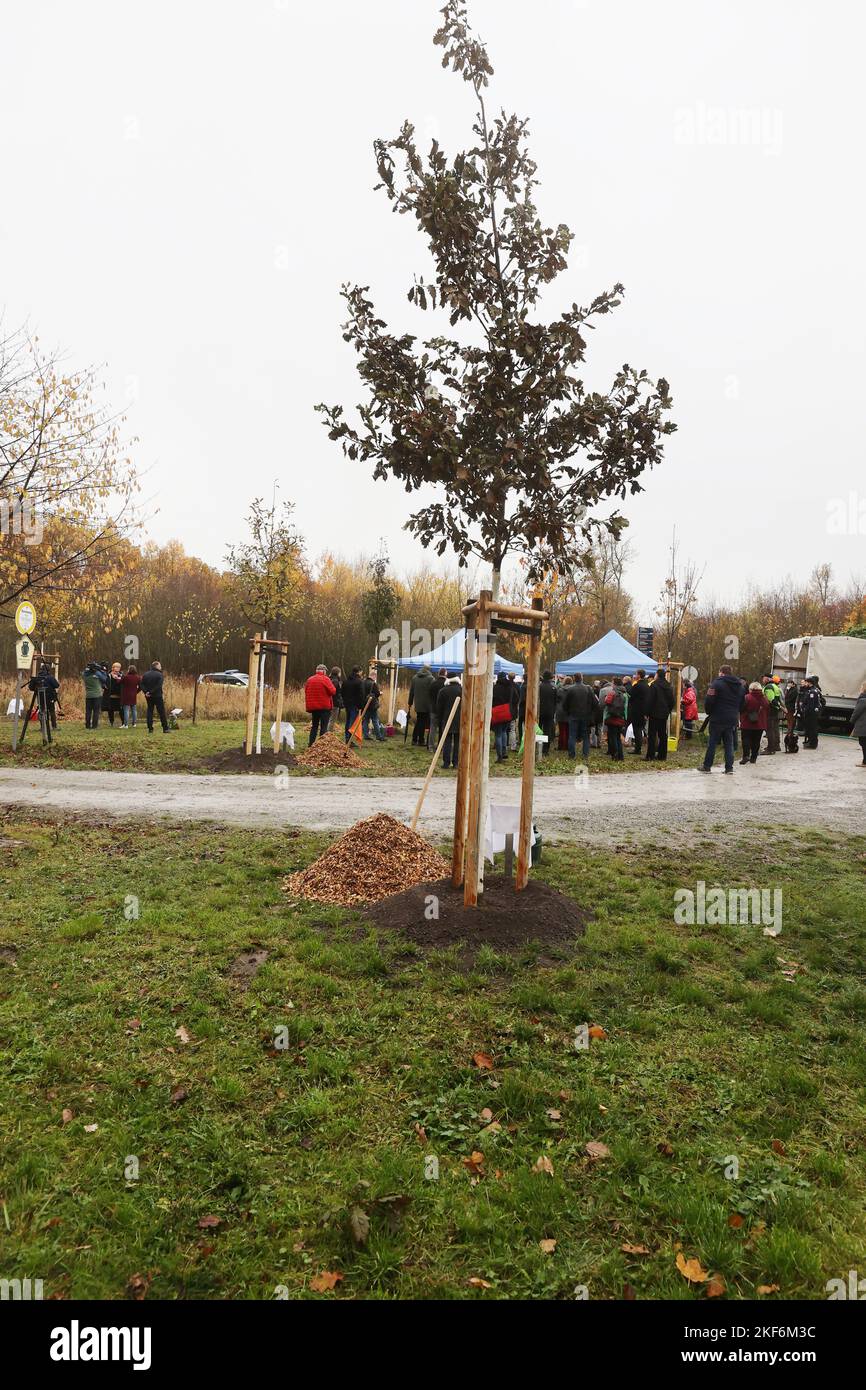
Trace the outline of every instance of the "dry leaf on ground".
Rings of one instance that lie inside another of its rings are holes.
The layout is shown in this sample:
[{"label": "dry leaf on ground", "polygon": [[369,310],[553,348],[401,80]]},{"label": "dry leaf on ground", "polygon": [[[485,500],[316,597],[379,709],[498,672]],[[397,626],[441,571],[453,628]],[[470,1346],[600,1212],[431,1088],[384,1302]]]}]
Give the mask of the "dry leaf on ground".
[{"label": "dry leaf on ground", "polygon": [[611,1152],[607,1145],[598,1141],[590,1141],[586,1146],[586,1153],[591,1159],[598,1160],[606,1158],[610,1156]]},{"label": "dry leaf on ground", "polygon": [[552,1176],[554,1173],[554,1168],[552,1162],[546,1155],[541,1155],[533,1166],[533,1171],[539,1173],[546,1173]]},{"label": "dry leaf on ground", "polygon": [[698,1283],[706,1282],[708,1276],[707,1271],[703,1269],[699,1261],[695,1256],[687,1261],[680,1251],[676,1257],[676,1265],[679,1271],[689,1282]]},{"label": "dry leaf on ground", "polygon": [[344,1279],[342,1272],[332,1271],[323,1271],[312,1278],[310,1286],[313,1292],[328,1292],[333,1290],[338,1282]]}]

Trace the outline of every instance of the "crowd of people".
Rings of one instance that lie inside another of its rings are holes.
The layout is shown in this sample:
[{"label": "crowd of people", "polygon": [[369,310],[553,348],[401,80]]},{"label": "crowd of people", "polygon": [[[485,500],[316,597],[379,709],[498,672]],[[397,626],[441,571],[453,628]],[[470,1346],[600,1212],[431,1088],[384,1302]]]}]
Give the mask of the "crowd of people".
[{"label": "crowd of people", "polygon": [[128,665],[125,672],[120,661],[109,664],[91,661],[81,673],[85,699],[85,729],[94,730],[98,727],[101,714],[105,714],[111,726],[128,729],[137,725],[137,703],[139,692],[145,697],[147,730],[151,734],[154,729],[154,715],[158,716],[163,732],[170,732],[170,726],[164,703],[164,675],[161,662],[157,659],[140,675],[135,665]]},{"label": "crowd of people", "polygon": [[[545,670],[539,684],[537,716],[544,757],[556,749],[588,761],[591,749],[604,749],[612,761],[623,761],[626,751],[649,762],[667,760],[669,723],[677,701],[668,673],[661,665],[652,677],[641,667],[630,675],[586,682],[580,673],[560,678]],[[805,750],[817,748],[819,722],[825,703],[817,676],[783,685],[780,677],[767,674],[749,684],[724,664],[703,695],[705,718],[702,722],[697,688],[692,681],[683,679],[679,714],[684,738],[689,741],[699,727],[708,729],[707,750],[698,771],[711,772],[719,744],[723,747],[725,773],[733,774],[736,749],[741,745],[740,765],[755,764],[760,753],[768,755],[781,751],[781,731],[784,720],[786,752],[798,751],[800,729]],[[311,717],[310,745],[323,734],[335,729],[342,713],[347,743],[360,715],[363,738],[386,738],[379,716],[380,689],[374,677],[355,667],[347,678],[338,667],[320,666],[305,684],[306,707]],[[427,665],[413,675],[409,688],[407,717],[413,724],[412,745],[434,749],[462,690],[461,673],[442,667],[436,674]],[[506,761],[510,753],[522,749],[526,707],[526,685],[504,670],[495,677],[490,720],[497,764]],[[852,717],[852,735],[858,737],[866,767],[866,683]],[[442,751],[443,767],[457,767],[459,755],[459,719],[452,720]]]}]

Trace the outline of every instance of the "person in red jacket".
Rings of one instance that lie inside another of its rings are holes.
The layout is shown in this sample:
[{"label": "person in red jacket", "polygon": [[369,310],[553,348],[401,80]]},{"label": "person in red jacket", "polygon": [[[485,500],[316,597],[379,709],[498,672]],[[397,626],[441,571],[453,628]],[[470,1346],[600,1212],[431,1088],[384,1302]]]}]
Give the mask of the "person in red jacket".
[{"label": "person in red jacket", "polygon": [[757,762],[762,734],[767,731],[769,703],[759,682],[752,682],[746,695],[740,718],[740,726],[742,737],[743,755],[740,760],[741,764]]},{"label": "person in red jacket", "polygon": [[681,702],[681,712],[685,739],[691,739],[693,726],[699,717],[696,689],[691,681],[685,681],[683,686]]},{"label": "person in red jacket", "polygon": [[318,665],[315,673],[305,682],[305,704],[307,712],[311,714],[311,728],[308,746],[312,746],[317,737],[327,732],[331,712],[336,691],[336,687],[327,674],[327,668],[323,665]]}]

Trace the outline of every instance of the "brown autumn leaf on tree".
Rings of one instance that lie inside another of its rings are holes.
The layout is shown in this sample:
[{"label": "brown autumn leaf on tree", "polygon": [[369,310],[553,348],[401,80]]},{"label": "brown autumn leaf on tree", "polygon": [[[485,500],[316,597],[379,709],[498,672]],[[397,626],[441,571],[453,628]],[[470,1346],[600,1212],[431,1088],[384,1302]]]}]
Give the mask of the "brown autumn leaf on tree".
[{"label": "brown autumn leaf on tree", "polygon": [[322,1271],[311,1279],[310,1287],[312,1291],[319,1293],[329,1292],[333,1290],[338,1282],[342,1281],[344,1277],[342,1273],[337,1271]]},{"label": "brown autumn leaf on tree", "polygon": [[707,1271],[703,1269],[698,1259],[694,1257],[687,1260],[681,1250],[676,1257],[676,1265],[680,1273],[691,1283],[704,1283],[709,1277]]}]

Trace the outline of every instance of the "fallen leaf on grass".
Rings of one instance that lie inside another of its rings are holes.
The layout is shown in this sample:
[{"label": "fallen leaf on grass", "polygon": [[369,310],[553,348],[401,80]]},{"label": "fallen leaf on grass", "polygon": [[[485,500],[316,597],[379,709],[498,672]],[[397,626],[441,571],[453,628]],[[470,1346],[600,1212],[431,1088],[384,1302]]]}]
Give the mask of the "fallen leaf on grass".
[{"label": "fallen leaf on grass", "polygon": [[63,1108],[61,1118],[61,1122],[64,1126],[74,1118],[74,1112],[69,1108]]},{"label": "fallen leaf on grass", "polygon": [[777,1284],[770,1284],[768,1285],[760,1285],[757,1289],[757,1293],[763,1295],[771,1294],[779,1291],[781,1287]]},{"label": "fallen leaf on grass", "polygon": [[127,1030],[131,1032],[139,1030],[142,1026],[140,1018],[135,1018],[127,1019]]},{"label": "fallen leaf on grass", "polygon": [[467,1282],[471,1286],[486,1289],[493,1287],[488,1281],[476,1276],[477,1277],[470,1277]]},{"label": "fallen leaf on grass", "polygon": [[487,1070],[492,1069],[494,1064],[492,1058],[489,1054],[482,1052],[478,1052],[473,1055],[472,1060],[477,1067],[482,1070]]},{"label": "fallen leaf on grass", "polygon": [[556,1109],[548,1109],[546,1112],[547,1116],[550,1120],[555,1122],[561,1120],[561,1112]]},{"label": "fallen leaf on grass", "polygon": [[479,1174],[483,1175],[483,1171],[484,1154],[480,1151],[473,1151],[469,1157],[464,1157],[463,1164],[472,1174]]},{"label": "fallen leaf on grass", "polygon": [[532,1171],[539,1173],[546,1173],[552,1176],[554,1173],[554,1168],[550,1159],[545,1155],[539,1157],[533,1167]]},{"label": "fallen leaf on grass", "polygon": [[414,1125],[414,1130],[417,1138],[422,1145],[426,1146],[428,1142],[426,1131],[417,1121]]},{"label": "fallen leaf on grass", "polygon": [[480,1113],[480,1119],[487,1124],[493,1120],[493,1111],[488,1107],[484,1107]]},{"label": "fallen leaf on grass", "polygon": [[323,1271],[312,1278],[310,1288],[315,1292],[328,1292],[333,1290],[338,1282],[343,1280],[344,1276],[341,1272],[333,1271]]},{"label": "fallen leaf on grass", "polygon": [[622,1298],[627,1301],[632,1301],[636,1300],[636,1292],[633,1286],[626,1284],[623,1287],[623,1291]]},{"label": "fallen leaf on grass", "polygon": [[707,1298],[721,1297],[726,1291],[726,1287],[724,1279],[719,1275],[713,1275],[707,1282],[705,1291]]},{"label": "fallen leaf on grass", "polygon": [[84,1132],[89,1133],[93,1133],[98,1130],[98,1126],[97,1122],[92,1124],[83,1126]]},{"label": "fallen leaf on grass", "polygon": [[185,1026],[181,1025],[175,1031],[175,1036],[184,1044],[188,1044],[191,1040],[190,1036]]},{"label": "fallen leaf on grass", "polygon": [[553,1254],[557,1245],[557,1239],[543,1239],[539,1241],[540,1248],[544,1254]]},{"label": "fallen leaf on grass", "polygon": [[644,1245],[639,1244],[623,1243],[620,1248],[623,1253],[637,1256],[650,1255],[651,1251]]},{"label": "fallen leaf on grass", "polygon": [[672,1157],[674,1153],[673,1145],[666,1141],[662,1141],[657,1146],[658,1152],[666,1157]]},{"label": "fallen leaf on grass", "polygon": [[363,1246],[368,1239],[370,1228],[370,1220],[365,1211],[360,1206],[354,1206],[350,1213],[350,1226],[352,1237],[357,1245]]},{"label": "fallen leaf on grass", "polygon": [[687,1261],[681,1251],[676,1255],[676,1265],[679,1271],[689,1282],[700,1283],[705,1282],[708,1278],[708,1272],[702,1268],[699,1260],[693,1257]]},{"label": "fallen leaf on grass", "polygon": [[743,1226],[744,1222],[744,1218],[739,1212],[733,1212],[728,1219],[728,1226],[733,1229],[737,1229]]},{"label": "fallen leaf on grass", "polygon": [[187,1089],[181,1086],[172,1092],[170,1098],[170,1103],[173,1105],[178,1105],[187,1100],[189,1093]]},{"label": "fallen leaf on grass", "polygon": [[606,1158],[610,1156],[611,1152],[607,1145],[598,1141],[590,1141],[586,1146],[586,1152],[589,1157],[594,1160],[598,1160]]},{"label": "fallen leaf on grass", "polygon": [[592,1025],[588,1030],[588,1035],[591,1039],[600,1040],[607,1040],[607,1035],[604,1029],[598,1025]]},{"label": "fallen leaf on grass", "polygon": [[208,1215],[201,1218],[198,1222],[199,1229],[212,1229],[222,1224],[222,1219],[214,1215]]},{"label": "fallen leaf on grass", "polygon": [[138,1273],[131,1276],[127,1283],[126,1288],[127,1296],[136,1301],[141,1301],[145,1298],[150,1282],[149,1278]]},{"label": "fallen leaf on grass", "polygon": [[786,1150],[784,1145],[779,1139],[773,1139],[771,1147],[776,1154],[782,1156],[786,1156]]}]

